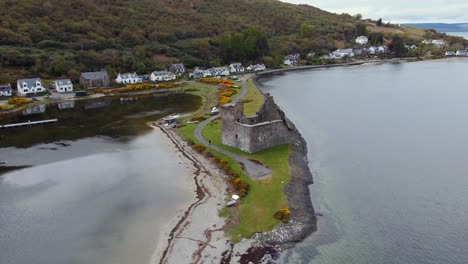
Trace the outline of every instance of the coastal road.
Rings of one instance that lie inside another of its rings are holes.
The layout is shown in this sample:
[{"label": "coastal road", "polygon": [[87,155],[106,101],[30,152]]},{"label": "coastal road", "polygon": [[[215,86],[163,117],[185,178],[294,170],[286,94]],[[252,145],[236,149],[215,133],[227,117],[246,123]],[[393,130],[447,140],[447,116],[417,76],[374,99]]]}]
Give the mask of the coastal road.
[{"label": "coastal road", "polygon": [[[258,178],[272,174],[272,170],[259,163],[245,158],[214,145],[209,143],[203,136],[202,132],[206,125],[210,123],[219,117],[219,115],[216,115],[202,122],[195,130],[195,136],[198,141],[206,147],[214,150],[224,154],[234,159],[242,165],[244,171],[251,177],[254,178]],[[247,79],[253,75],[249,74],[242,78],[242,89],[241,94],[232,102],[235,103],[243,99],[246,95],[248,90],[247,83]]]}]

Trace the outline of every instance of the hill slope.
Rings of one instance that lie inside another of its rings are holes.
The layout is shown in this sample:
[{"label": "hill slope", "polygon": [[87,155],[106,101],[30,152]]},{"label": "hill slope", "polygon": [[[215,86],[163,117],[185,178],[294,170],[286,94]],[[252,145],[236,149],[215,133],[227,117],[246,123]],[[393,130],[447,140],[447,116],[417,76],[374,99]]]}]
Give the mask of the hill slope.
[{"label": "hill slope", "polygon": [[[289,4],[274,0],[70,0],[1,0],[0,8],[0,82],[11,82],[20,77],[38,75],[42,77],[77,76],[80,71],[96,70],[105,67],[112,73],[119,71],[136,71],[142,73],[164,68],[173,61],[180,60],[189,66],[200,65],[217,65],[236,60],[247,62],[262,60],[271,66],[279,63],[280,56],[290,52],[325,51],[345,45],[357,35],[356,24],[361,23],[349,15],[340,15],[332,14],[310,6]],[[388,29],[385,34],[391,34],[392,30]]]}]

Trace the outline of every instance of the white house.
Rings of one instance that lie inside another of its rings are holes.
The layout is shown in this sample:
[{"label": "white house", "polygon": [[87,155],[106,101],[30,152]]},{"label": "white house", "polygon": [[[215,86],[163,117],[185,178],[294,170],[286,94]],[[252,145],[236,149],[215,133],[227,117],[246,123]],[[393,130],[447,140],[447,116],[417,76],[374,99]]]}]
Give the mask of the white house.
[{"label": "white house", "polygon": [[432,40],[432,44],[438,47],[442,47],[446,45],[446,43],[443,39],[440,39],[436,40]]},{"label": "white house", "polygon": [[457,56],[468,56],[468,50],[457,50],[456,55]]},{"label": "white house", "polygon": [[262,71],[266,69],[266,66],[263,64],[254,64],[256,65],[251,65],[247,68],[250,68],[250,70],[255,71]]},{"label": "white house", "polygon": [[300,55],[298,54],[291,54],[284,57],[283,64],[289,66],[296,66],[298,64]]},{"label": "white house", "polygon": [[193,73],[192,73],[188,76],[191,78],[202,78],[213,77],[211,73],[211,71],[203,69],[198,68],[200,67],[195,67]]},{"label": "white house", "polygon": [[155,71],[150,74],[150,79],[152,82],[161,81],[169,81],[174,80],[176,79],[176,75],[174,73],[167,71]]},{"label": "white house", "polygon": [[55,80],[54,83],[54,87],[57,92],[62,93],[69,92],[73,92],[73,85],[70,79],[63,79],[59,80]]},{"label": "white house", "polygon": [[211,68],[207,70],[210,71],[213,77],[219,76],[223,76],[225,77],[230,75],[230,72],[228,68],[226,67],[213,67],[215,68]]},{"label": "white house", "polygon": [[358,37],[357,37],[355,42],[358,44],[363,45],[367,44],[368,42],[368,38],[365,36],[360,36]]},{"label": "white house", "polygon": [[388,47],[384,46],[379,46],[377,49],[377,51],[379,54],[386,53],[389,51]]},{"label": "white house", "polygon": [[17,89],[19,93],[19,94],[24,95],[31,93],[45,92],[46,91],[42,84],[42,82],[40,78],[31,78],[29,79],[21,79],[17,80]]},{"label": "white house", "polygon": [[6,84],[8,85],[0,85],[0,96],[12,96],[12,89],[10,85],[11,84]]},{"label": "white house", "polygon": [[181,75],[186,72],[186,68],[185,68],[184,64],[180,63],[175,63],[177,64],[172,64],[169,69],[169,71],[175,74],[177,74]]},{"label": "white house", "polygon": [[340,59],[346,57],[354,57],[355,54],[354,53],[352,49],[337,49],[337,50],[331,53],[330,56],[331,58]]},{"label": "white house", "polygon": [[240,63],[233,63],[229,65],[230,71],[232,73],[237,73],[244,72],[245,70],[242,64]]},{"label": "white house", "polygon": [[120,84],[131,84],[140,83],[143,81],[141,77],[139,76],[134,72],[135,73],[128,73],[120,74],[120,72],[115,80],[115,81]]},{"label": "white house", "polygon": [[445,54],[445,56],[456,56],[457,52],[455,51],[446,51]]}]

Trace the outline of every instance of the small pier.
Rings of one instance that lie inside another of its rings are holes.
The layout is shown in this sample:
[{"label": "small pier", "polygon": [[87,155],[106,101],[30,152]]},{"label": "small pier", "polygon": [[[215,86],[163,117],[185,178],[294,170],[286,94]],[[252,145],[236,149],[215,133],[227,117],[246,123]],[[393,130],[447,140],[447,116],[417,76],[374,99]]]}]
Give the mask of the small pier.
[{"label": "small pier", "polygon": [[58,119],[47,119],[49,120],[33,121],[26,122],[20,123],[8,124],[4,125],[0,125],[0,128],[11,128],[27,126],[35,125],[46,124],[51,123],[58,122]]}]

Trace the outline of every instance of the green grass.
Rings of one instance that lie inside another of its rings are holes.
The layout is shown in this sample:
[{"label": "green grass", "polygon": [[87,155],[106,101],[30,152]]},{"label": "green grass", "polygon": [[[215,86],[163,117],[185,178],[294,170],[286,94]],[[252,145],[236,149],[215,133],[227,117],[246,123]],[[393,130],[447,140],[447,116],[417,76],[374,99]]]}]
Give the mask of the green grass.
[{"label": "green grass", "polygon": [[[235,243],[241,239],[251,237],[254,233],[268,231],[272,229],[279,222],[273,216],[277,211],[287,207],[287,200],[284,194],[284,187],[290,180],[288,161],[289,151],[289,145],[284,145],[275,147],[253,154],[247,154],[235,148],[227,146],[221,144],[221,126],[220,121],[214,121],[203,130],[203,136],[213,144],[232,152],[243,156],[250,159],[258,160],[273,170],[272,176],[265,179],[255,180],[246,175],[236,161],[216,151],[210,150],[218,158],[227,160],[231,166],[240,176],[244,180],[250,185],[250,192],[237,208],[224,209],[220,214],[232,217],[234,215],[238,216],[237,224],[229,227],[227,234]],[[182,127],[180,130],[183,136],[191,139],[198,143],[194,137],[193,132],[197,125],[193,124]],[[231,212],[225,210],[239,210],[235,213]]]},{"label": "green grass", "polygon": [[252,116],[256,114],[256,113],[264,103],[264,96],[256,86],[251,78],[247,80],[247,85],[248,91],[244,99],[246,102],[244,105],[244,115],[247,116]]},{"label": "green grass", "polygon": [[[203,115],[211,111],[212,107],[217,105],[217,95],[218,87],[213,85],[196,82],[188,82],[178,89],[186,91],[188,93],[196,95],[202,97],[202,106],[197,112],[192,115],[194,116],[199,115]],[[191,118],[186,118],[181,121],[186,121]]]}]

